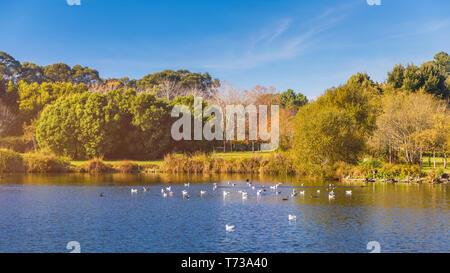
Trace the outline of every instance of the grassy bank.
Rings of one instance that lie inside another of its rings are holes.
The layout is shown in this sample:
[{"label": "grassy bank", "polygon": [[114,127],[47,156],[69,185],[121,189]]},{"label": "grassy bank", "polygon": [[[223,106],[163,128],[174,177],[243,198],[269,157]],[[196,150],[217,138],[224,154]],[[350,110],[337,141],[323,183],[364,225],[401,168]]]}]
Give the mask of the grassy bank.
[{"label": "grassy bank", "polygon": [[89,173],[152,173],[157,172],[187,174],[256,174],[279,175],[296,175],[300,177],[338,179],[371,179],[382,180],[393,179],[403,181],[413,178],[419,181],[432,181],[440,177],[445,177],[444,173],[450,173],[450,169],[443,169],[443,158],[436,158],[436,169],[428,165],[428,161],[424,159],[423,168],[413,165],[385,163],[375,159],[366,160],[357,165],[352,165],[340,162],[330,167],[320,167],[315,170],[309,169],[296,163],[290,154],[270,152],[247,152],[215,153],[209,154],[199,153],[191,155],[181,154],[167,154],[163,160],[147,161],[132,161],[128,160],[110,161],[97,158],[87,161],[71,161],[67,158],[47,154],[27,153],[23,154],[0,148],[0,173],[49,173],[66,172]]},{"label": "grassy bank", "polygon": [[72,170],[70,162],[68,158],[45,154],[29,153],[21,154],[10,150],[4,149],[0,149],[0,173],[58,173],[69,172]]}]

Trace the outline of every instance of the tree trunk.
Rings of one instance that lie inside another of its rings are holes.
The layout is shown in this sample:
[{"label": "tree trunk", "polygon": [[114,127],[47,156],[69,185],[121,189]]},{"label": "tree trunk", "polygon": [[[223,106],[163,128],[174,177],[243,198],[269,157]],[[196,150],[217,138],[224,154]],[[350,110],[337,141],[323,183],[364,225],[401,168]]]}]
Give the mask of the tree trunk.
[{"label": "tree trunk", "polygon": [[389,162],[391,165],[392,161],[392,150],[391,145],[388,146],[389,158]]},{"label": "tree trunk", "polygon": [[446,154],[444,151],[444,169],[448,168],[447,167],[447,163]]},{"label": "tree trunk", "polygon": [[407,145],[405,142],[405,156],[408,163],[412,163],[411,162],[408,151]]},{"label": "tree trunk", "polygon": [[435,155],[435,151],[433,151],[433,168],[436,169],[436,162]]},{"label": "tree trunk", "polygon": [[429,167],[431,167],[431,155],[428,151],[427,155],[428,153],[428,159]]},{"label": "tree trunk", "polygon": [[422,148],[420,151],[419,162],[420,169],[421,168],[423,168],[422,163],[423,165],[423,157]]}]

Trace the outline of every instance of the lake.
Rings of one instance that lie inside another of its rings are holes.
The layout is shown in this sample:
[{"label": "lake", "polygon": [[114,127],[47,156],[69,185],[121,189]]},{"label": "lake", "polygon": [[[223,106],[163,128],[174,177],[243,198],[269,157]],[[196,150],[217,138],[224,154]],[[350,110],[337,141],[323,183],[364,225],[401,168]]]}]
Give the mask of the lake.
[{"label": "lake", "polygon": [[[336,183],[335,198],[329,199],[327,186],[331,182],[309,181],[300,181],[292,177],[234,176],[177,176],[153,174],[149,175],[127,175],[115,174],[105,175],[66,174],[62,175],[4,175],[0,183],[0,252],[71,252],[66,247],[69,241],[78,241],[82,252],[356,252],[368,253],[367,244],[379,244],[381,252],[450,252],[449,227],[449,196],[448,185],[387,184],[383,183],[357,184]],[[161,188],[170,186],[175,196],[162,197]],[[293,189],[297,191],[305,191],[305,195],[289,196]],[[267,189],[259,197],[256,192],[263,186]],[[234,231],[226,231],[225,225],[235,225]],[[248,191],[248,199],[243,199],[240,191]],[[283,183],[275,190],[268,188],[279,182]],[[253,182],[254,190],[247,185],[246,178]],[[182,190],[187,190],[190,198],[183,198]],[[132,194],[130,189],[138,189],[138,194]],[[295,215],[297,219],[289,220],[288,215]],[[213,182],[217,182],[217,190],[213,191]],[[224,190],[230,192],[228,196],[223,195]],[[142,191],[144,186],[149,188],[147,192]],[[201,196],[200,190],[208,191]],[[290,200],[283,201],[288,195]],[[352,195],[346,194],[351,189]]]}]

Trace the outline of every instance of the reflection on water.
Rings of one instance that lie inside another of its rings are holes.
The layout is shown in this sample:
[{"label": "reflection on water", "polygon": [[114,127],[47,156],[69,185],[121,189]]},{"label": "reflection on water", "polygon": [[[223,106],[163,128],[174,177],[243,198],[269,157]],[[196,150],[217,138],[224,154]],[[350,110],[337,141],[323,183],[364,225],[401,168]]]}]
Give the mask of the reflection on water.
[{"label": "reflection on water", "polygon": [[[449,197],[447,185],[386,184],[382,183],[363,184],[336,184],[336,198],[329,200],[327,187],[329,182],[299,181],[293,177],[227,176],[122,175],[118,174],[100,175],[71,174],[67,175],[21,175],[7,176],[0,180],[0,252],[68,252],[65,247],[69,241],[80,241],[82,252],[369,252],[366,248],[368,241],[379,241],[382,252],[449,252]],[[171,186],[175,196],[162,198],[161,187]],[[306,193],[283,201],[295,189]],[[225,232],[225,224],[236,225],[235,232]],[[181,190],[187,190],[191,197],[188,201],[182,197]],[[284,183],[275,191],[268,188],[278,182]],[[244,200],[238,191],[248,191],[248,198]],[[263,185],[266,189],[259,198],[256,193]],[[248,178],[255,185],[254,191],[244,180]],[[213,191],[213,182],[218,182],[218,191]],[[297,216],[296,220],[289,221],[288,214]],[[130,194],[132,188],[139,189],[138,194]],[[223,190],[230,191],[229,196],[223,197]],[[143,186],[149,187],[149,192],[142,192]],[[207,190],[206,194],[200,196],[200,190]],[[351,195],[346,194],[345,190],[353,190]],[[190,181],[189,189],[183,185]],[[236,183],[235,188],[226,182]]]}]

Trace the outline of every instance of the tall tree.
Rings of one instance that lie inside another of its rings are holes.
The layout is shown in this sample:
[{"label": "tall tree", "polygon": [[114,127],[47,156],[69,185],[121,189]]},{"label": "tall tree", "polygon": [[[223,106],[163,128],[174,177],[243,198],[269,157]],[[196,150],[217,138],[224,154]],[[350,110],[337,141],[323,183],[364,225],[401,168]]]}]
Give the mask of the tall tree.
[{"label": "tall tree", "polygon": [[44,74],[46,78],[47,81],[54,82],[71,82],[72,80],[72,69],[67,64],[61,63],[51,64],[53,65],[44,66],[43,68]]},{"label": "tall tree", "polygon": [[15,82],[17,80],[19,73],[20,75],[21,65],[19,61],[18,61],[8,54],[6,52],[0,51],[0,77],[5,80],[7,81],[11,81]]}]

